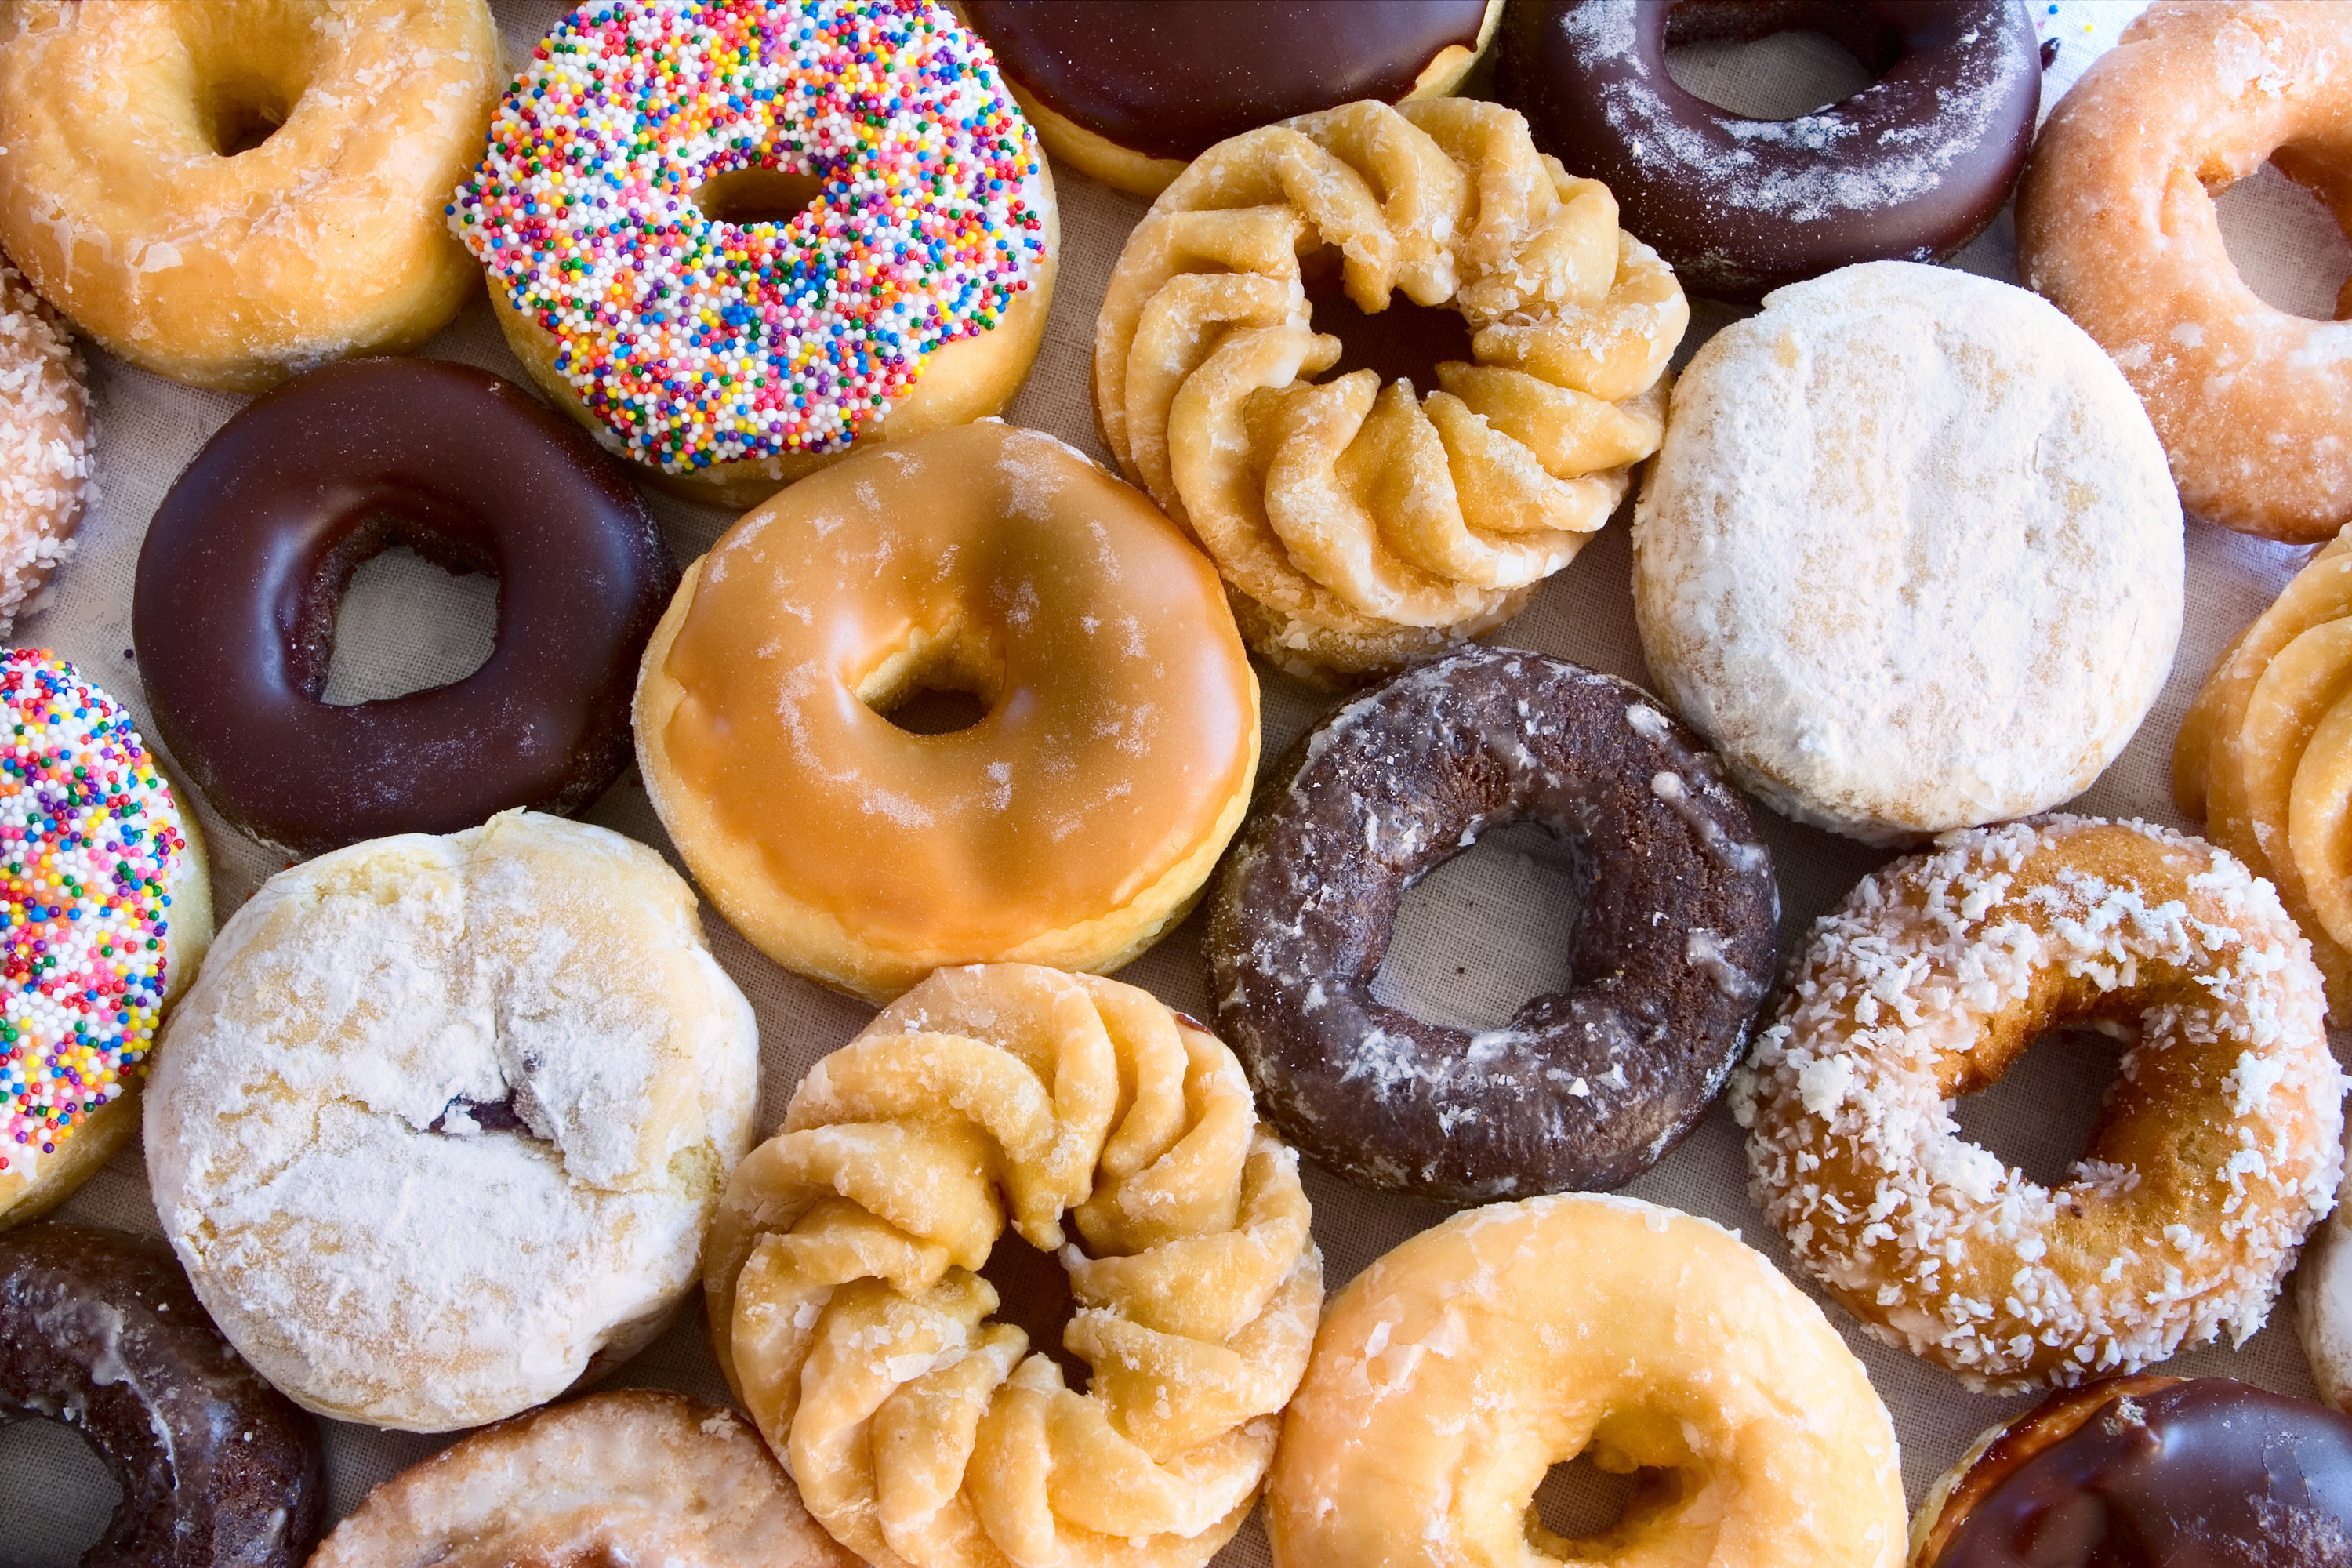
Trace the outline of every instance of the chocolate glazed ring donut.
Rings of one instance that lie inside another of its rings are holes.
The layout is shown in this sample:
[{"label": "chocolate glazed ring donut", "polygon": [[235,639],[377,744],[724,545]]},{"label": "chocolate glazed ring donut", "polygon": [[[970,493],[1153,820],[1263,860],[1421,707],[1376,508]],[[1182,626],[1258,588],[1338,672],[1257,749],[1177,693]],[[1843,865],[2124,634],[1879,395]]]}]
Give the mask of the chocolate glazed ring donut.
[{"label": "chocolate glazed ring donut", "polygon": [[[150,525],[136,575],[132,634],[158,735],[215,809],[254,837],[305,855],[398,832],[457,832],[519,805],[564,814],[587,805],[630,758],[629,705],[641,651],[678,578],[652,516],[617,467],[569,424],[508,382],[464,364],[385,357],[315,370],[253,403],[226,424],[181,474]],[[454,571],[492,572],[499,582],[497,641],[488,661],[464,679],[391,699],[344,706],[323,701],[340,597],[359,564],[397,544]]]},{"label": "chocolate glazed ring donut", "polygon": [[2188,1564],[2259,1564],[2263,1568],[2341,1568],[2352,1560],[2352,1418],[2320,1405],[2228,1379],[2137,1375],[2062,1390],[2013,1421],[1995,1428],[1932,1488],[1912,1525],[1911,1568],[2169,1568]]},{"label": "chocolate glazed ring donut", "polygon": [[[1538,146],[1616,194],[1625,226],[1662,253],[1693,293],[1752,302],[1773,288],[1872,259],[1941,260],[1975,237],[2007,201],[2032,139],[2040,95],[2040,62],[2032,20],[2019,0],[1556,0],[1512,7],[1504,63],[1504,100],[1527,114]],[[1789,121],[1750,120],[1709,104],[1677,87],[1664,68],[1667,47],[1703,40],[1750,41],[1790,28],[1822,31],[1843,45],[1879,79],[1853,98]]]},{"label": "chocolate glazed ring donut", "polygon": [[241,1361],[212,1324],[163,1242],[110,1231],[41,1223],[0,1235],[0,1421],[33,1416],[60,1420],[76,1430],[112,1472],[123,1497],[106,1533],[80,1560],[94,1568],[275,1568],[301,1563],[319,1532],[323,1499],[320,1440],[315,1423]]},{"label": "chocolate glazed ring donut", "polygon": [[[1207,941],[1219,1029],[1250,1070],[1263,1111],[1291,1142],[1354,1182],[1461,1204],[1618,1186],[1649,1167],[1690,1128],[1722,1086],[1766,988],[1775,952],[1778,886],[1747,807],[1700,741],[1637,686],[1537,654],[1475,647],[1408,673],[1329,715],[1297,742],[1259,797],[1217,891]],[[1567,933],[1571,984],[1524,1004],[1507,1027],[1475,1031],[1429,1024],[1380,1002],[1372,992],[1404,890],[1493,826],[1532,819],[1568,841],[1591,878]]]}]

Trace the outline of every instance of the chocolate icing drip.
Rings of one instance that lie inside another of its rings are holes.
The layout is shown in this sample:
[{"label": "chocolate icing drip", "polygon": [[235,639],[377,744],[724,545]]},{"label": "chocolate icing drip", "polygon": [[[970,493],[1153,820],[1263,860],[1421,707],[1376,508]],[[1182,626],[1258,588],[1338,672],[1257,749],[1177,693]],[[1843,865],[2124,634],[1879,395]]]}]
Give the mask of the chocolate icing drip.
[{"label": "chocolate icing drip", "polygon": [[243,1363],[215,1328],[164,1243],[110,1231],[39,1223],[0,1236],[0,1421],[28,1416],[56,1419],[74,1429],[109,1468],[123,1496],[105,1534],[81,1559],[84,1568],[289,1568],[302,1562],[318,1533],[324,1497],[316,1424]]},{"label": "chocolate icing drip", "polygon": [[2208,1378],[2115,1399],[2065,1439],[2029,1458],[1969,1510],[1933,1568],[2342,1568],[2352,1562],[2352,1419],[2323,1406],[2227,1379]]},{"label": "chocolate icing drip", "polygon": [[1407,95],[1428,63],[1451,45],[1475,49],[1487,7],[1483,0],[966,0],[965,14],[993,50],[1008,77],[1054,111],[1118,145],[1152,157],[1189,161],[1218,142],[1276,121],[1368,98],[1393,103]]}]

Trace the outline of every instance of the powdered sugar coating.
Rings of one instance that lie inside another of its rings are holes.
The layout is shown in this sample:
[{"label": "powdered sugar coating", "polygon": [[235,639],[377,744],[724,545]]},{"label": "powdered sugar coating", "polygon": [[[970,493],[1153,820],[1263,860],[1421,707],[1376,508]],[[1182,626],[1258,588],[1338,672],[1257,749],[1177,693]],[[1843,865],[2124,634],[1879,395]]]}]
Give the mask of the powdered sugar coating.
[{"label": "powdered sugar coating", "polygon": [[374,839],[276,876],[233,919],[169,1028],[148,1099],[147,1156],[159,1215],[207,1310],[245,1357],[297,1401],[324,1414],[419,1431],[479,1424],[559,1394],[596,1358],[629,1354],[656,1331],[695,1274],[701,1237],[730,1168],[750,1145],[757,1034],[749,1005],[707,951],[691,891],[650,851],[598,827],[512,812],[463,835]]},{"label": "powdered sugar coating", "polygon": [[[2330,1209],[2342,1168],[2342,1077],[2326,1044],[2318,973],[2269,886],[2203,842],[2150,826],[2058,816],[1953,835],[1865,879],[1815,931],[1777,1016],[1733,1080],[1732,1107],[1749,1132],[1751,1194],[1807,1268],[1885,1341],[1948,1367],[1971,1387],[2007,1393],[2143,1366],[2228,1330],[2236,1343],[2259,1328],[2307,1229]],[[1961,1136],[1950,1098],[1985,1085],[2049,1022],[2072,1016],[2137,1024],[2088,1154],[2053,1192]]]},{"label": "powdered sugar coating", "polygon": [[85,508],[96,499],[89,448],[89,407],[79,358],[67,335],[6,259],[0,257],[0,637],[5,637],[56,568],[72,556],[74,530]]},{"label": "powdered sugar coating", "polygon": [[2025,290],[1939,268],[1879,261],[1773,292],[1764,311],[1710,339],[1675,387],[1667,434],[1634,514],[1634,595],[1648,664],[1676,709],[1721,749],[1742,784],[1787,814],[1872,842],[1895,842],[2048,809],[2085,789],[2133,735],[2168,673],[2183,616],[2185,557],[2180,510],[2155,431],[2113,363],[2055,310]]}]

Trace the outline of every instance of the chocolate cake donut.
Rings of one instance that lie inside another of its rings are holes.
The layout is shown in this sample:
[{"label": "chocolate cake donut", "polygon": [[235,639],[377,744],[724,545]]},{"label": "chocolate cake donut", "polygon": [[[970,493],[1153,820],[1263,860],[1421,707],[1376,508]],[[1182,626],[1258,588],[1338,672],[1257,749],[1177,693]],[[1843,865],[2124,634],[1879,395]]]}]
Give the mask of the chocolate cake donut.
[{"label": "chocolate cake donut", "polygon": [[961,0],[961,10],[993,51],[1010,86],[1052,154],[1132,195],[1156,195],[1192,159],[1221,141],[1276,121],[1364,99],[1391,104],[1454,91],[1496,28],[1498,0]]},{"label": "chocolate cake donut", "polygon": [[[588,805],[630,758],[629,705],[639,657],[678,576],[648,510],[614,463],[569,424],[506,381],[462,363],[386,357],[350,362],[297,378],[232,416],[182,473],[153,518],[141,552],[132,609],[133,639],[157,733],[216,810],[253,837],[305,855],[394,833],[460,831],[513,805],[566,814]],[[359,564],[397,544],[457,572],[491,572],[499,581],[497,646],[481,668],[456,682],[382,700],[339,706],[323,700],[341,593]]]},{"label": "chocolate cake donut", "polygon": [[[1620,1185],[1650,1166],[1692,1126],[1724,1082],[1765,991],[1774,956],[1778,886],[1747,807],[1702,742],[1637,686],[1538,654],[1475,647],[1407,673],[1324,718],[1271,773],[1217,889],[1207,941],[1219,1029],[1250,1070],[1263,1113],[1294,1143],[1352,1181],[1465,1204]],[[1384,1004],[1372,992],[1405,890],[1491,827],[1522,819],[1541,824],[1568,843],[1590,880],[1565,932],[1571,984],[1525,1003],[1506,1027],[1474,1031],[1428,1023]]]},{"label": "chocolate cake donut", "polygon": [[113,1231],[39,1223],[0,1235],[0,1422],[26,1417],[58,1419],[75,1430],[113,1473],[123,1498],[106,1532],[80,1559],[89,1568],[271,1568],[301,1563],[319,1531],[323,1497],[320,1440],[314,1423],[238,1358],[210,1321],[164,1243]]},{"label": "chocolate cake donut", "polygon": [[[2041,88],[2033,23],[2019,0],[1548,0],[1514,6],[1505,44],[1502,98],[1527,114],[1538,147],[1616,193],[1625,226],[1664,254],[1691,292],[1752,302],[1772,289],[1863,260],[1945,258],[1979,234],[2008,199],[2032,139]],[[1789,29],[1819,30],[1843,45],[1878,79],[1843,101],[1787,121],[1749,119],[1714,106],[1677,87],[1664,67],[1669,47],[1712,40],[1749,41]]]},{"label": "chocolate cake donut", "polygon": [[2352,1560],[2352,1416],[2231,1379],[2138,1376],[2113,1379],[2058,1394],[1990,1433],[1932,1489],[1913,1525],[1910,1568],[2175,1568],[2189,1564],[2260,1564],[2262,1568],[2336,1568]]}]

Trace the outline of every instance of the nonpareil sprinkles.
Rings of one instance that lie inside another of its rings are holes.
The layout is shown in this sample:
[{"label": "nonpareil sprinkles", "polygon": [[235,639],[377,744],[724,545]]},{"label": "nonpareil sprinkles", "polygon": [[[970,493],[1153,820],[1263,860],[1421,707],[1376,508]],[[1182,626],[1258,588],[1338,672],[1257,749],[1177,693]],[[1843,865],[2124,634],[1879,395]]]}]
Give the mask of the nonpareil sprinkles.
[{"label": "nonpareil sprinkles", "polygon": [[108,696],[83,682],[70,665],[43,650],[18,648],[0,659],[0,1176],[22,1177],[146,1069],[165,990],[170,886],[188,846],[179,830],[170,792],[127,713]]},{"label": "nonpareil sprinkles", "polygon": [[[740,460],[842,449],[911,387],[933,352],[993,327],[1015,294],[1027,290],[1045,252],[1045,222],[1031,198],[1043,158],[984,45],[931,0],[600,0],[579,7],[537,48],[492,121],[485,161],[446,209],[453,227],[516,309],[559,341],[557,368],[632,458],[676,474]],[[819,194],[783,222],[729,223],[705,215],[694,194],[713,178],[750,169],[814,177]]]}]

